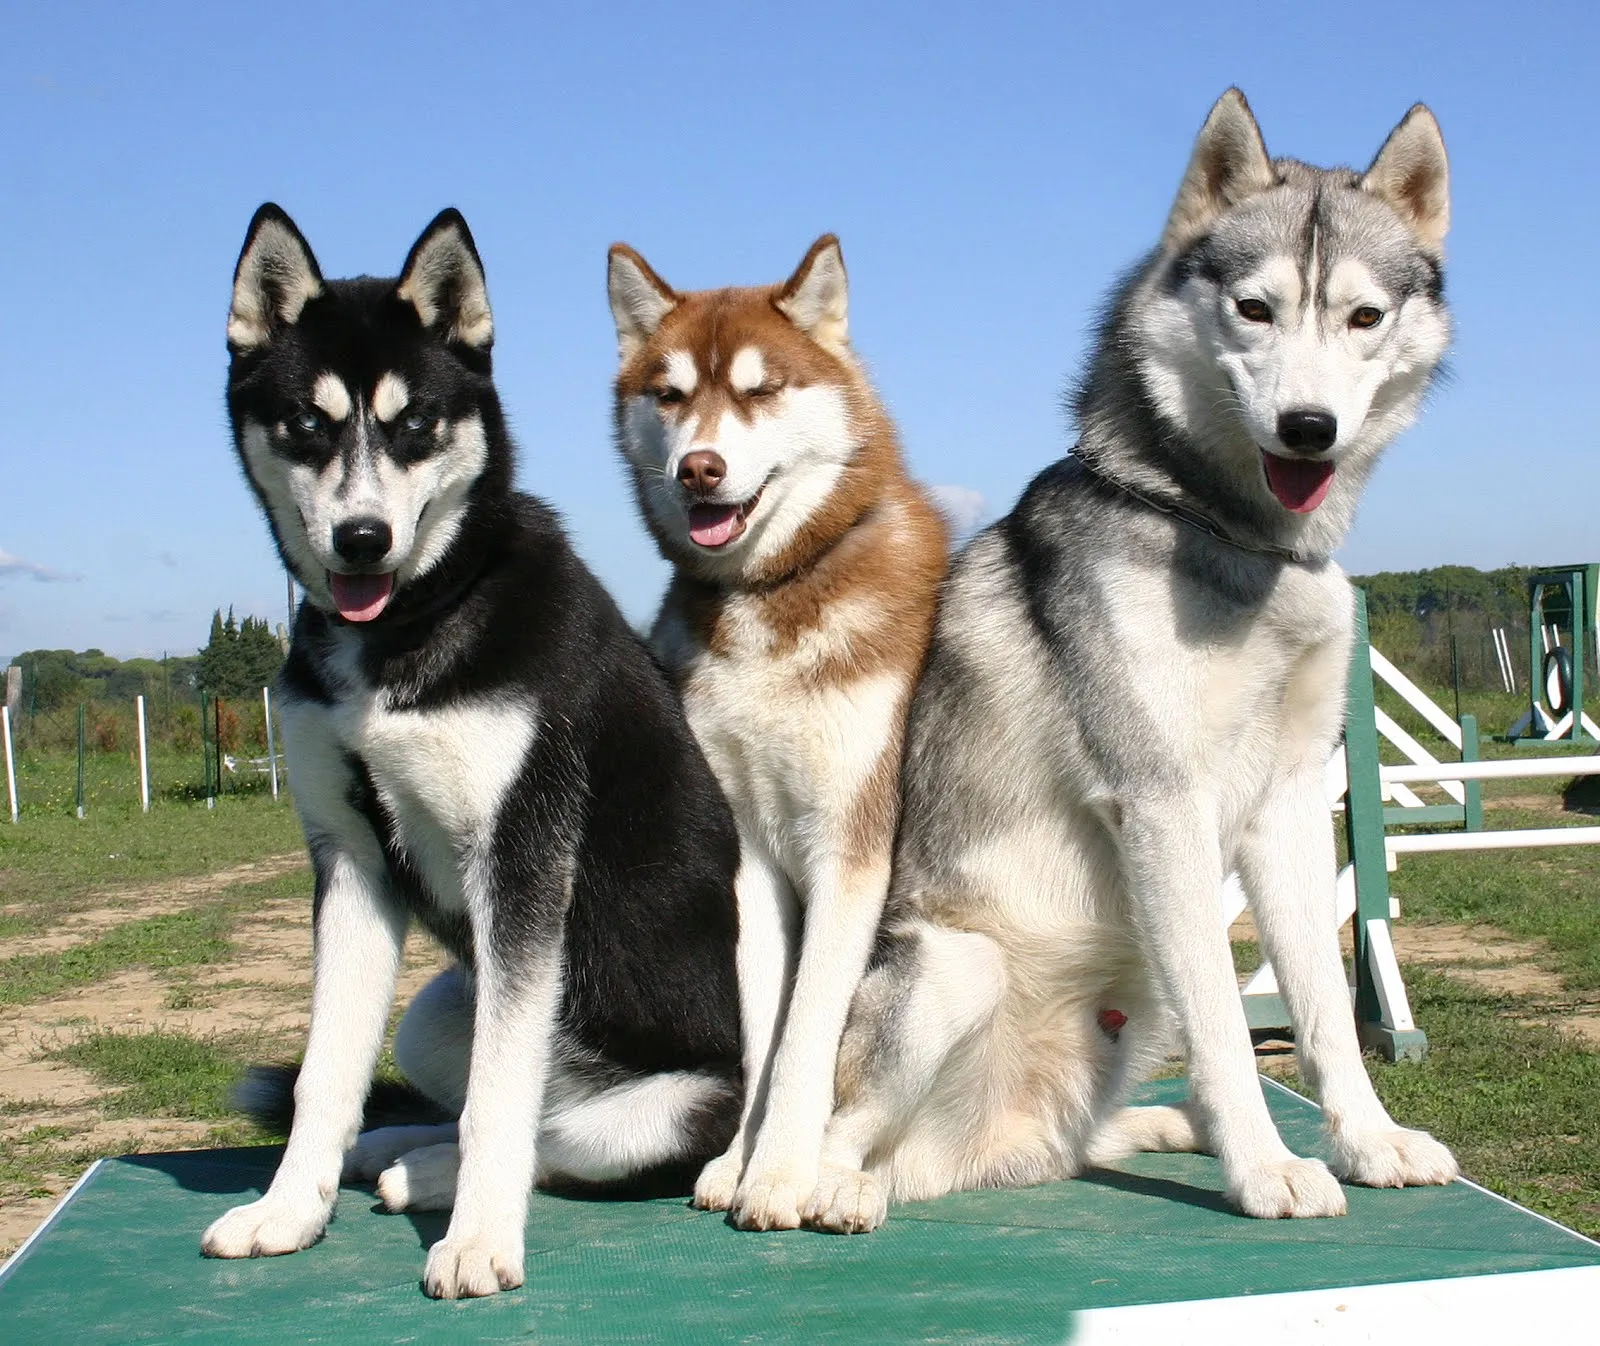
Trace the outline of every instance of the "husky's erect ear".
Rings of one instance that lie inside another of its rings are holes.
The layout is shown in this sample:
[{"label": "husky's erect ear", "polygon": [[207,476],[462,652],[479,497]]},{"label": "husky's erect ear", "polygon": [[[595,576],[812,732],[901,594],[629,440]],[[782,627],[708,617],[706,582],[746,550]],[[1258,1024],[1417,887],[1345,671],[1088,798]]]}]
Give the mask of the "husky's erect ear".
[{"label": "husky's erect ear", "polygon": [[265,345],[276,328],[296,323],[305,304],[320,294],[323,287],[321,272],[308,244],[290,217],[277,204],[264,203],[253,216],[236,268],[226,335],[231,349],[243,352]]},{"label": "husky's erect ear", "polygon": [[620,357],[626,361],[650,338],[665,317],[678,304],[680,296],[654,271],[640,254],[626,244],[616,243],[609,248],[607,283],[609,300],[616,328]]},{"label": "husky's erect ear", "polygon": [[428,225],[412,248],[403,267],[396,292],[399,298],[413,305],[425,327],[441,329],[447,341],[486,351],[493,345],[493,324],[483,267],[466,222],[458,210],[447,207]]},{"label": "husky's erect ear", "polygon": [[1415,104],[1390,134],[1361,181],[1362,188],[1388,203],[1426,246],[1439,252],[1449,226],[1448,158],[1442,136],[1434,116],[1424,104]]},{"label": "husky's erect ear", "polygon": [[847,317],[848,291],[847,277],[838,238],[827,233],[813,243],[791,277],[780,287],[774,303],[796,326],[823,345],[844,346],[848,342]]},{"label": "husky's erect ear", "polygon": [[1215,103],[1198,136],[1163,235],[1162,245],[1168,252],[1178,252],[1204,233],[1219,214],[1254,194],[1272,187],[1277,180],[1256,120],[1241,90],[1230,88]]}]

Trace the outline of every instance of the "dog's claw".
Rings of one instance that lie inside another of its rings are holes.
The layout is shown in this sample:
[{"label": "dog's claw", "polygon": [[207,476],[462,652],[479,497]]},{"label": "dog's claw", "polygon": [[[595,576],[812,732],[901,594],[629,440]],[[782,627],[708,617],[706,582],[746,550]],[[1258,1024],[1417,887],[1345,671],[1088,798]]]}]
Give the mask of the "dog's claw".
[{"label": "dog's claw", "polygon": [[800,1205],[815,1184],[806,1184],[781,1171],[748,1173],[736,1192],[730,1211],[732,1223],[739,1229],[755,1231],[789,1230],[800,1228]]},{"label": "dog's claw", "polygon": [[712,1159],[703,1168],[695,1184],[692,1200],[694,1208],[711,1211],[727,1211],[733,1206],[742,1168],[741,1155],[729,1152]]}]

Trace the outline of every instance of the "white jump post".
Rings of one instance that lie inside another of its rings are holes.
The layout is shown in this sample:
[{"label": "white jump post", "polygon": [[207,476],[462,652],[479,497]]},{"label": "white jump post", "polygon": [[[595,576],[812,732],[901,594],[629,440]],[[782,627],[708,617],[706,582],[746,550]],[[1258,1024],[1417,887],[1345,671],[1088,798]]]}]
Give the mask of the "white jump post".
[{"label": "white jump post", "polygon": [[3,744],[8,792],[10,819],[14,825],[19,822],[19,808],[15,772],[9,705],[0,705],[0,737],[3,737]]},{"label": "white jump post", "polygon": [[273,800],[277,800],[279,796],[279,776],[276,758],[274,734],[271,715],[270,694],[268,686],[262,686],[262,692],[267,752],[270,769],[271,791]]},{"label": "white jump post", "polygon": [[145,697],[141,694],[136,697],[136,712],[141,808],[143,813],[149,813],[150,803]]}]

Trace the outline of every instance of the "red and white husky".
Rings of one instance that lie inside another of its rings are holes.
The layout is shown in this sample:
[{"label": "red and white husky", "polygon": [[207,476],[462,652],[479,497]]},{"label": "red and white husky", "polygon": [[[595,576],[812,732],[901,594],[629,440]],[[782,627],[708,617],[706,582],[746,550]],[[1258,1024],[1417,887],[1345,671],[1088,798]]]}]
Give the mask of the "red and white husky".
[{"label": "red and white husky", "polygon": [[887,889],[897,815],[900,756],[907,708],[926,650],[947,555],[946,529],[929,499],[904,471],[893,427],[848,344],[846,275],[837,239],[826,235],[813,245],[793,275],[779,286],[678,293],[624,244],[611,249],[608,281],[621,352],[615,395],[616,430],[646,524],[676,571],[654,628],[654,647],[682,687],[690,720],[735,811],[741,841],[739,971],[744,1020],[746,1097],[741,1128],[726,1153],[706,1166],[695,1189],[696,1205],[731,1210],[734,1223],[748,1229],[796,1228],[818,1183],[821,1141],[832,1106],[836,1057],[847,1010],[867,960]]}]

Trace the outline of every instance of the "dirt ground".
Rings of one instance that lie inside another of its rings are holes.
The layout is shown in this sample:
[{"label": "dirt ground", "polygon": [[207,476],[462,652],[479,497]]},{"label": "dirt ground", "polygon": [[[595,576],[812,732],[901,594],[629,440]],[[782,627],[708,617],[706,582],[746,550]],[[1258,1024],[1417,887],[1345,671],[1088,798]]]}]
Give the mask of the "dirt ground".
[{"label": "dirt ground", "polygon": [[[232,930],[233,960],[194,969],[183,978],[183,994],[175,997],[173,978],[138,968],[52,998],[0,1008],[0,1150],[46,1128],[61,1159],[60,1170],[32,1179],[38,1195],[0,1190],[0,1261],[16,1248],[81,1173],[84,1156],[203,1146],[213,1135],[216,1123],[157,1117],[104,1117],[98,1105],[109,1090],[87,1072],[46,1055],[82,1035],[108,1031],[131,1032],[168,1031],[199,1039],[248,1033],[260,1040],[263,1060],[299,1054],[308,1018],[311,959],[309,896],[264,903]],[[120,923],[190,908],[226,889],[307,868],[303,852],[269,858],[197,878],[181,879],[103,894],[103,904],[69,916],[52,933],[0,940],[0,957],[63,950],[103,934]],[[408,944],[397,1004],[402,1007],[443,964],[439,949],[414,931]]]}]

